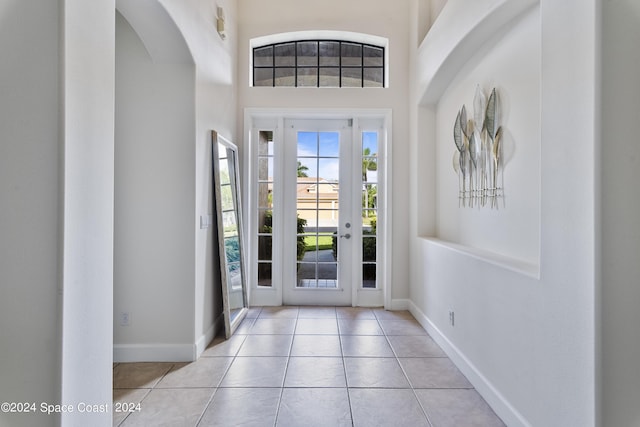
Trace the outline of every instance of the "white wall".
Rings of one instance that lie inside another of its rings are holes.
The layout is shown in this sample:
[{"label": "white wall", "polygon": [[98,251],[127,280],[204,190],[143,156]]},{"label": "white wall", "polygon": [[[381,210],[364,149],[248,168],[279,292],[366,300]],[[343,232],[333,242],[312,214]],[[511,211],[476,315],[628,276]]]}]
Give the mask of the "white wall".
[{"label": "white wall", "polygon": [[[195,232],[195,336],[198,352],[202,351],[216,329],[221,327],[221,291],[218,272],[215,267],[218,259],[217,246],[213,229],[199,229],[200,215],[213,215],[211,152],[211,142],[210,131],[215,130],[235,142],[237,93],[236,89],[237,75],[237,22],[236,2],[228,0],[213,2],[201,0],[161,0],[184,37],[196,65],[195,107],[196,111],[195,138],[195,168],[193,177],[195,184],[195,212],[193,225]],[[221,39],[216,30],[217,6],[224,8],[226,40]]]},{"label": "white wall", "polygon": [[[0,401],[55,401],[59,399],[60,333],[58,311],[58,291],[59,275],[58,262],[60,210],[59,155],[61,146],[59,118],[60,109],[59,78],[59,7],[57,1],[2,1],[0,9],[0,145],[0,280],[2,291],[0,303]],[[0,413],[0,426],[54,425],[56,418],[43,415],[20,415]]]},{"label": "white wall", "polygon": [[640,43],[640,3],[634,0],[603,1],[603,63],[602,111],[603,115],[602,132],[602,292],[603,304],[602,308],[603,400],[603,426],[617,426],[628,427],[640,425],[640,408],[635,397],[640,395],[640,370],[638,364],[640,360],[640,309],[638,311],[640,266],[638,261],[640,250],[640,193],[637,189],[637,184],[640,180],[640,147],[636,129],[640,113],[640,54],[637,47]]},{"label": "white wall", "polygon": [[[226,40],[222,40],[212,25],[213,20],[204,22],[199,32],[207,34],[208,43],[200,45],[195,51],[202,51],[203,63],[199,62],[198,72],[196,76],[196,111],[197,115],[196,140],[196,222],[200,215],[215,215],[213,194],[211,130],[215,130],[221,135],[235,142],[238,138],[236,134],[237,88],[237,55],[236,2],[217,2],[218,6],[224,7]],[[212,326],[218,327],[222,318],[221,291],[218,263],[219,256],[216,230],[210,229],[205,232],[198,230],[196,236],[196,338],[210,335]],[[208,14],[203,11],[203,15],[212,17],[212,12]],[[220,301],[212,306],[211,301]],[[202,309],[202,315],[197,311]]]},{"label": "white wall", "polygon": [[[227,39],[222,41],[215,28],[216,4],[203,1],[140,1],[118,0],[118,6],[134,29],[122,22],[118,65],[118,131],[128,140],[115,151],[124,173],[116,172],[117,197],[116,212],[124,222],[116,221],[116,301],[114,325],[116,332],[116,351],[127,358],[185,358],[187,350],[191,358],[197,357],[221,325],[221,292],[218,274],[214,267],[217,262],[217,244],[214,240],[214,229],[200,229],[200,217],[213,214],[210,130],[214,129],[233,140],[236,127],[236,69],[235,2],[217,2],[225,11]],[[131,326],[121,327],[119,317],[122,312],[130,312]],[[149,294],[154,295],[156,306],[148,304]],[[166,291],[157,296],[158,285]],[[127,207],[120,210],[118,199]]]},{"label": "white wall", "polygon": [[[239,4],[239,83],[238,88],[240,107],[295,108],[391,108],[393,115],[393,130],[392,141],[393,163],[392,186],[389,190],[393,197],[392,252],[392,299],[401,300],[408,298],[408,213],[409,195],[407,191],[409,180],[407,164],[409,160],[409,72],[408,68],[410,44],[408,22],[410,13],[409,2],[397,2],[391,10],[389,4],[364,0],[344,1],[333,0],[314,3],[285,0],[278,2],[278,7],[274,7],[271,3],[258,0],[245,0]],[[249,77],[250,39],[279,33],[309,30],[331,30],[356,32],[389,38],[389,87],[384,89],[314,88],[278,88],[248,87]]]},{"label": "white wall", "polygon": [[[166,359],[181,357],[170,353],[172,346],[183,357],[192,358],[194,302],[194,244],[193,221],[195,205],[193,172],[195,160],[194,133],[195,115],[195,72],[193,63],[153,59],[136,33],[119,13],[116,20],[116,118],[115,177],[114,344],[117,361]],[[121,325],[121,313],[129,313],[129,326]],[[155,346],[157,354],[149,356],[149,349]]]},{"label": "white wall", "polygon": [[[472,101],[474,79],[483,77],[482,85],[504,87],[507,96],[509,117],[505,123],[514,136],[515,156],[526,155],[518,150],[520,143],[535,143],[537,136],[527,135],[533,125],[526,118],[535,113],[529,103],[540,101],[540,127],[539,276],[515,262],[467,248],[419,237],[428,232],[438,233],[436,218],[430,216],[440,212],[440,225],[445,225],[443,216],[456,213],[446,195],[438,194],[433,200],[437,205],[434,212],[419,210],[430,202],[415,202],[412,207],[411,309],[450,354],[508,425],[559,426],[573,425],[590,426],[597,423],[596,296],[598,285],[596,251],[596,183],[598,177],[595,154],[599,144],[597,88],[597,0],[557,2],[542,0],[539,11],[535,9],[506,34],[510,39],[497,44],[494,51],[487,50],[487,62],[469,63],[437,106],[419,107],[415,152],[433,155],[433,163],[414,162],[412,176],[419,181],[419,172],[423,167],[451,168],[451,151],[445,154],[438,151],[443,137],[451,144],[452,115],[454,105]],[[535,258],[535,243],[524,251],[507,228],[524,221],[536,229],[535,214],[525,214],[524,218],[512,218],[510,209],[528,209],[527,194],[516,191],[510,185],[536,186],[515,175],[505,175],[509,208],[488,214],[476,211],[459,212],[500,235],[509,255],[521,250],[516,257]],[[500,250],[492,238],[460,229],[456,231],[458,239],[473,238],[472,245],[494,252]],[[457,181],[441,175],[438,168],[436,188],[457,192]],[[535,75],[527,66],[539,69],[540,98],[535,97]],[[537,54],[537,37],[541,37],[540,66],[525,53]],[[449,310],[455,311],[455,326],[449,326]],[[449,2],[444,7],[464,7],[464,2]],[[526,158],[520,166],[536,173]],[[426,130],[423,123],[435,122],[436,129]],[[535,232],[530,232],[524,239],[535,241]],[[414,189],[418,199],[422,193],[418,184]],[[507,169],[521,160],[514,157]],[[537,161],[535,153],[528,156]],[[519,88],[521,84],[534,86]]]},{"label": "white wall", "polygon": [[432,23],[436,20],[442,9],[446,4],[448,0],[431,0],[430,5],[430,15],[431,23]]}]

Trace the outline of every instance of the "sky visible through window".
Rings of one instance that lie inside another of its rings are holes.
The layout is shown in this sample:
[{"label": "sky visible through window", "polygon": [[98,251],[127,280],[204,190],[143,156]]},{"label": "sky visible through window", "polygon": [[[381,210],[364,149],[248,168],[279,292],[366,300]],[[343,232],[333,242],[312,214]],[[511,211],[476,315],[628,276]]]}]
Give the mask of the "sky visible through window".
[{"label": "sky visible through window", "polygon": [[[335,181],[339,181],[339,164],[340,144],[338,132],[298,132],[298,139],[297,156],[302,165],[308,168],[305,172],[309,177],[317,177],[328,180]],[[368,149],[368,156],[372,157],[377,156],[378,140],[378,132],[362,132],[362,144],[363,154]],[[376,171],[370,171],[369,181],[375,181]]]},{"label": "sky visible through window", "polygon": [[363,132],[363,152],[369,147],[371,157],[372,156],[377,154],[378,136],[377,132]]},{"label": "sky visible through window", "polygon": [[339,132],[298,132],[298,160],[309,169],[305,173],[310,177],[318,177],[327,180],[338,181],[339,177],[339,156],[340,152],[339,145]]}]

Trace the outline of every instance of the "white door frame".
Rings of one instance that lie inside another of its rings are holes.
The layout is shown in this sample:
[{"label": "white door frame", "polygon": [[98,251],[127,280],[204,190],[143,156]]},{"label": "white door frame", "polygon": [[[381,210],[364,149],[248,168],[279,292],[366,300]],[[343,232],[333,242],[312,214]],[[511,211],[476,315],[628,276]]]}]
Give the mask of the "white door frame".
[{"label": "white door frame", "polygon": [[[257,212],[256,208],[257,190],[255,185],[257,169],[257,156],[255,152],[257,132],[261,130],[270,130],[274,132],[274,140],[284,141],[284,119],[345,119],[353,121],[352,140],[358,141],[363,130],[379,130],[379,146],[378,184],[379,188],[378,205],[378,287],[374,289],[364,289],[358,286],[352,286],[352,306],[383,306],[387,309],[391,309],[392,280],[391,250],[392,234],[392,197],[391,190],[392,140],[392,114],[390,109],[293,109],[271,108],[246,108],[244,116],[244,143],[242,148],[244,162],[242,169],[243,183],[244,223],[248,229],[245,235],[248,258],[247,263],[248,291],[250,305],[282,305],[283,300],[282,271],[273,270],[273,286],[267,287],[257,286],[257,271],[254,265],[257,255]],[[273,257],[284,256],[284,249],[278,226],[274,217]],[[274,180],[282,181],[278,174],[282,173],[282,166],[276,162],[274,166]],[[275,188],[274,193],[274,203],[284,194],[282,189]]]}]

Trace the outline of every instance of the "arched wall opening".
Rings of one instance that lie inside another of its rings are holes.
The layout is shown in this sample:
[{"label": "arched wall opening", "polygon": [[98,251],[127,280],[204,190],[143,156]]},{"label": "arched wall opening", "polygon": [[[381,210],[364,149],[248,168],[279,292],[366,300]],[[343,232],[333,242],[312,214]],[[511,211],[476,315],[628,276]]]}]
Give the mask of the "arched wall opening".
[{"label": "arched wall opening", "polygon": [[114,253],[114,362],[135,361],[192,360],[196,357],[194,349],[195,275],[195,238],[193,226],[195,212],[195,65],[188,47],[178,27],[161,4],[156,1],[117,1],[116,30]]}]

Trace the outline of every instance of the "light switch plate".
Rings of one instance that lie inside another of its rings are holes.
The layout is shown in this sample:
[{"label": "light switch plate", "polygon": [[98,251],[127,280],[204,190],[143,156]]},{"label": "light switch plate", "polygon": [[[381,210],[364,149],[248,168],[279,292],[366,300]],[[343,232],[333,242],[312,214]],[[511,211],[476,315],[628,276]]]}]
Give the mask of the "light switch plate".
[{"label": "light switch plate", "polygon": [[200,228],[203,229],[210,228],[212,224],[212,215],[201,215],[200,218]]}]

